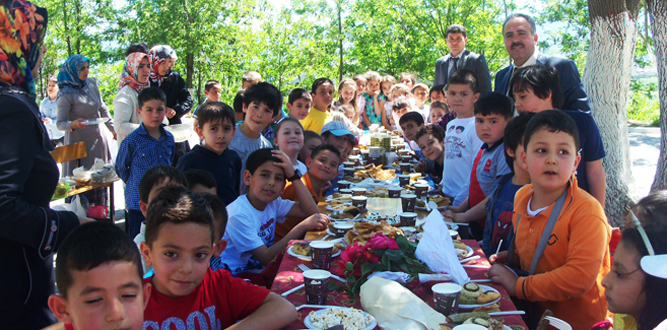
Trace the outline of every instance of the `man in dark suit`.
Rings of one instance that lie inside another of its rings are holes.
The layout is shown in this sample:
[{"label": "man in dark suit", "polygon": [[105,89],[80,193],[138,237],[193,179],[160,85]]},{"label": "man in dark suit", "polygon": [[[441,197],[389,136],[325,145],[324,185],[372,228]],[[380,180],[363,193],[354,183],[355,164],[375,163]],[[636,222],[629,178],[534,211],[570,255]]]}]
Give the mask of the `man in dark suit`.
[{"label": "man in dark suit", "polygon": [[587,94],[584,90],[576,64],[571,60],[565,58],[545,55],[540,53],[536,48],[538,37],[536,33],[536,26],[534,21],[530,16],[520,13],[512,13],[505,21],[503,25],[503,37],[506,49],[513,63],[498,72],[495,78],[495,91],[509,95],[509,84],[513,72],[519,68],[537,64],[542,65],[548,65],[556,68],[560,77],[560,82],[564,96],[563,109],[568,110],[578,110],[590,112],[590,105]]},{"label": "man in dark suit", "polygon": [[450,76],[457,70],[463,68],[468,69],[476,73],[478,80],[478,84],[479,92],[482,93],[491,91],[490,72],[486,61],[484,55],[471,52],[465,48],[467,40],[465,28],[462,25],[456,24],[449,26],[446,32],[446,41],[451,53],[436,60],[435,79],[433,85],[446,85]]}]

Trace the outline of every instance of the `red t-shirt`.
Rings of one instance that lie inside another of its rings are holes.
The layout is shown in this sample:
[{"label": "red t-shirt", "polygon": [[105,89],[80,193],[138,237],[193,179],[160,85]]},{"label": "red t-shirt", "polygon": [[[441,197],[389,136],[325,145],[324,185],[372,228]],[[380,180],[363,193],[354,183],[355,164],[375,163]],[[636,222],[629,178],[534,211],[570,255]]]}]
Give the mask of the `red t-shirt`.
[{"label": "red t-shirt", "polygon": [[[228,271],[224,270],[213,271],[209,268],[203,281],[193,292],[186,296],[175,298],[168,297],[160,293],[153,286],[148,304],[144,312],[143,330],[149,330],[214,329],[224,329],[247,317],[260,307],[270,291],[240,279],[232,277]],[[152,277],[144,280],[144,283],[152,283]]]}]

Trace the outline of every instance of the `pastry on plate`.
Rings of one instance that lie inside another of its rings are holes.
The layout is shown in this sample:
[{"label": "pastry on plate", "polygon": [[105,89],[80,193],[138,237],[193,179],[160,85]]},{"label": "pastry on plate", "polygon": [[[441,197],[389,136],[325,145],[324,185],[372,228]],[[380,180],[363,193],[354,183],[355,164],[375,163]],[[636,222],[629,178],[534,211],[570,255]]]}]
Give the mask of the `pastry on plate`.
[{"label": "pastry on plate", "polygon": [[296,242],[292,244],[292,249],[294,253],[299,255],[306,256],[311,256],[311,249],[309,243],[310,242]]},{"label": "pastry on plate", "polygon": [[464,304],[468,305],[473,304],[478,304],[477,298],[483,294],[482,288],[476,283],[469,282],[463,285],[463,288],[461,292],[460,300],[460,304]]},{"label": "pastry on plate", "polygon": [[493,291],[489,290],[477,297],[477,302],[480,304],[485,304],[500,298],[500,293]]}]

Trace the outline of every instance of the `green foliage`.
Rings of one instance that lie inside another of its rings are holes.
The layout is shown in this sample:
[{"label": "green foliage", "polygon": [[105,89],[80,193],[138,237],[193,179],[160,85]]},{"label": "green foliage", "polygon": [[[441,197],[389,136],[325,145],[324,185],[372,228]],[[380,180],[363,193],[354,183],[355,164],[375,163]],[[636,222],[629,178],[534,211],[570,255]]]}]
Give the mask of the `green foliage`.
[{"label": "green foliage", "polygon": [[628,119],[640,122],[651,126],[658,127],[660,126],[660,110],[659,99],[657,93],[657,85],[653,82],[645,82],[633,79],[631,83],[631,96],[628,102]]}]

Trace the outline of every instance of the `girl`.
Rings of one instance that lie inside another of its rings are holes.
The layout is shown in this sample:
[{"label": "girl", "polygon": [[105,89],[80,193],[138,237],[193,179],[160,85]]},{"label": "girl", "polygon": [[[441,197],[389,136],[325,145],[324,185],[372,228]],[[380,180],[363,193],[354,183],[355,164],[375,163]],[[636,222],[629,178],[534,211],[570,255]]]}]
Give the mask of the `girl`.
[{"label": "girl", "polygon": [[380,87],[381,93],[388,99],[385,103],[384,110],[388,119],[389,127],[385,127],[388,129],[391,129],[391,114],[394,100],[391,96],[391,89],[396,83],[397,85],[397,80],[393,76],[389,75],[384,75],[381,80]]},{"label": "girl", "polygon": [[373,124],[380,124],[386,127],[390,127],[387,121],[386,113],[384,110],[384,104],[386,100],[386,96],[380,93],[380,83],[381,77],[379,73],[374,71],[368,71],[365,75],[367,82],[367,91],[362,94],[365,100],[365,109],[361,112],[364,128],[368,128]]},{"label": "girl", "polygon": [[408,86],[408,87],[411,91],[412,89],[416,83],[416,77],[415,75],[411,73],[404,72],[399,75],[399,82]]},{"label": "girl", "polygon": [[[357,85],[354,80],[350,79],[343,79],[338,87],[338,92],[339,98],[335,105],[338,107],[340,107],[344,105],[348,105],[352,107],[352,118],[348,117],[356,126],[360,126],[359,115],[359,109],[357,105]],[[344,110],[347,116],[349,111]]]},{"label": "girl", "polygon": [[366,77],[362,74],[358,74],[353,77],[353,79],[357,86],[357,108],[360,109],[364,109],[365,107],[365,100],[362,95],[366,90],[367,82]]},{"label": "girl", "polygon": [[[394,101],[400,97],[403,97],[407,99],[411,107],[414,105],[412,95],[408,86],[402,83],[398,83],[400,84],[393,85],[389,92],[389,93]],[[400,129],[400,126],[394,115],[389,116],[390,125],[396,129],[396,128]]]},{"label": "girl", "polygon": [[275,145],[279,150],[284,152],[290,159],[295,170],[299,170],[302,175],[308,172],[305,164],[297,159],[301,150],[304,145],[304,131],[303,127],[299,121],[291,117],[286,117],[277,125],[273,141]]}]

